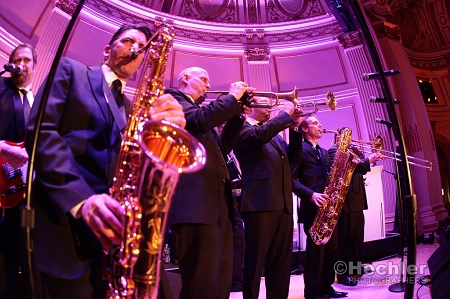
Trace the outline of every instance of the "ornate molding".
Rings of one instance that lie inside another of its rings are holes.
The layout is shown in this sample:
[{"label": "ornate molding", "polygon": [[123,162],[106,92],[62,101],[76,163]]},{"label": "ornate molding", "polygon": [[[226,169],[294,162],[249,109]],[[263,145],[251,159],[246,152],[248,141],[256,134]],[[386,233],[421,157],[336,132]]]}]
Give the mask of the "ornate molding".
[{"label": "ornate molding", "polygon": [[244,50],[247,61],[268,61],[270,57],[270,49],[267,47],[258,47],[254,48],[248,48]]},{"label": "ornate molding", "polygon": [[450,69],[450,54],[445,54],[439,57],[429,58],[424,58],[422,59],[413,57],[412,55],[409,55],[409,60],[412,66],[419,69],[432,70],[432,71]]},{"label": "ornate molding", "polygon": [[247,29],[245,30],[245,34],[247,41],[247,42],[251,43],[255,37],[261,42],[263,41],[265,37],[265,33],[264,29],[257,29],[255,30],[251,29]]},{"label": "ornate molding", "polygon": [[[325,19],[324,24],[313,27],[305,26],[292,26],[287,30],[283,27],[278,31],[272,31],[268,32],[261,28],[246,29],[242,27],[242,24],[235,25],[240,28],[233,28],[229,31],[220,31],[197,26],[194,23],[190,26],[175,24],[178,16],[166,14],[156,15],[150,10],[146,15],[139,15],[118,5],[114,5],[110,2],[103,0],[86,0],[88,6],[100,17],[104,17],[106,21],[113,21],[117,24],[127,23],[134,24],[150,24],[156,27],[160,24],[160,20],[168,18],[175,21],[174,30],[176,39],[189,41],[195,44],[203,44],[207,43],[221,45],[226,44],[232,47],[240,46],[250,44],[265,44],[270,43],[274,45],[281,45],[306,44],[310,41],[319,39],[328,39],[340,35],[342,31],[338,23]],[[212,22],[207,22],[205,27],[211,27]],[[313,4],[317,0],[312,0]]]}]

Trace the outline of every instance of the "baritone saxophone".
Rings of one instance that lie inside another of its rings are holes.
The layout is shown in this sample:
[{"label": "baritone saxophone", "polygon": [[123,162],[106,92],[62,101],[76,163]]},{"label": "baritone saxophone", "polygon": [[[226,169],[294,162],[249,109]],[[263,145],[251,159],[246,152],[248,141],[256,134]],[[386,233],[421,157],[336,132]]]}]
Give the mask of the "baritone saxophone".
[{"label": "baritone saxophone", "polygon": [[309,231],[311,238],[316,245],[325,245],[331,237],[335,228],[347,194],[350,183],[358,161],[360,161],[359,155],[352,150],[350,146],[352,135],[352,130],[349,128],[345,128],[340,135],[339,143],[335,154],[328,181],[324,191],[329,197],[329,199],[326,204],[319,207],[312,225]]},{"label": "baritone saxophone", "polygon": [[110,249],[108,265],[105,270],[109,285],[108,298],[120,299],[124,298],[157,299],[163,241],[172,197],[180,174],[197,171],[205,165],[206,155],[204,147],[191,135],[181,127],[166,121],[152,121],[149,112],[153,102],[163,94],[165,70],[174,35],[171,26],[164,26],[151,37],[149,49],[145,62],[144,73],[139,83],[139,90],[126,126],[121,145],[116,172],[111,191],[112,197],[119,201],[125,212],[123,225],[124,229],[121,244]]}]

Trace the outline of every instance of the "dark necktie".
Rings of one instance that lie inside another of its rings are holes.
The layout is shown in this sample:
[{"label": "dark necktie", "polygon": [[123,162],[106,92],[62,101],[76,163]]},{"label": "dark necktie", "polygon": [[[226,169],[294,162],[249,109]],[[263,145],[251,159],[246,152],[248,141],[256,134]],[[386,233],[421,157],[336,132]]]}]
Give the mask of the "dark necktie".
[{"label": "dark necktie", "polygon": [[23,107],[25,122],[26,125],[28,120],[28,119],[30,112],[30,107],[31,109],[29,102],[27,98],[27,90],[23,89],[19,89],[19,90],[23,95]]},{"label": "dark necktie", "polygon": [[321,160],[321,151],[319,145],[317,144],[315,148],[317,155],[318,159]]},{"label": "dark necktie", "polygon": [[117,105],[119,109],[124,106],[124,99],[122,91],[122,82],[118,79],[117,79],[112,82],[111,90],[114,97],[116,101]]}]

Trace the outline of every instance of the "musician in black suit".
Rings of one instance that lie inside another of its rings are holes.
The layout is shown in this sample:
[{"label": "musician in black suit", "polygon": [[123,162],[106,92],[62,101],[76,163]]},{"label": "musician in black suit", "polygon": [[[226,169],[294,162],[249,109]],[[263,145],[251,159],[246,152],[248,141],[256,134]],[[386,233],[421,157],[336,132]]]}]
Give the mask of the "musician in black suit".
[{"label": "musician in black suit", "polygon": [[[233,248],[232,239],[233,235],[231,218],[232,198],[229,174],[226,163],[226,154],[230,152],[238,136],[241,127],[244,121],[242,114],[244,110],[240,101],[245,91],[255,90],[243,82],[236,82],[231,84],[228,95],[222,96],[206,105],[199,105],[203,102],[205,93],[210,87],[209,73],[200,67],[191,67],[181,71],[178,77],[178,90],[168,88],[166,92],[173,95],[183,107],[186,119],[186,130],[199,140],[205,148],[207,156],[205,167],[196,173],[182,175],[175,192],[170,213],[170,221],[175,240],[175,249],[182,281],[182,287],[180,293],[180,298],[205,299],[215,298],[220,299],[229,297],[231,287],[233,262],[232,258]],[[220,135],[216,127],[226,121]]]},{"label": "musician in black suit", "polygon": [[[241,213],[244,221],[245,239],[243,299],[258,298],[262,271],[265,270],[266,298],[288,298],[289,289],[293,235],[293,218],[292,211],[293,207],[292,186],[290,163],[296,164],[300,161],[302,145],[301,140],[301,133],[295,130],[300,121],[300,114],[291,102],[286,102],[283,111],[271,119],[269,108],[253,108],[247,120],[240,133],[239,140],[234,147],[234,152],[241,167],[242,175]],[[289,128],[289,146],[278,133]],[[257,103],[265,103],[267,99],[261,98]]]},{"label": "musician in black suit", "polygon": [[[110,42],[103,50],[104,58],[102,66],[89,67],[68,58],[62,58],[57,69],[45,110],[37,147],[35,165],[36,175],[33,185],[32,201],[36,211],[36,221],[34,233],[34,255],[35,267],[41,274],[48,294],[46,298],[104,298],[107,286],[102,278],[104,251],[108,251],[112,244],[119,245],[122,239],[124,211],[118,200],[111,198],[108,194],[114,176],[121,143],[121,134],[124,130],[126,122],[120,106],[124,105],[126,112],[130,109],[130,101],[122,95],[123,85],[139,69],[145,53],[141,52],[134,60],[132,54],[144,48],[151,34],[148,28],[140,25],[123,25],[112,37]],[[181,106],[169,95],[164,95],[155,100],[150,111],[151,118],[155,120],[167,119],[183,127],[185,123]],[[42,95],[42,87],[36,98],[36,103],[31,111],[30,122],[36,118]],[[32,141],[33,126],[29,126],[26,146],[29,151]],[[111,88],[117,83],[122,86],[114,97]]]},{"label": "musician in black suit", "polygon": [[304,291],[305,299],[317,298],[324,296],[335,298],[348,296],[346,292],[339,292],[334,290],[332,286],[335,280],[335,276],[334,265],[337,260],[337,235],[335,231],[329,240],[325,245],[316,245],[312,240],[309,231],[317,212],[319,206],[325,204],[329,197],[323,193],[327,182],[328,175],[331,165],[330,159],[327,150],[319,146],[317,142],[321,138],[323,133],[322,126],[316,117],[311,116],[306,118],[301,122],[300,127],[303,133],[303,151],[301,163],[292,166],[292,170],[295,175],[293,183],[293,192],[301,198],[299,214],[300,221],[304,223],[304,229],[307,237],[305,263],[304,264],[304,281],[305,287]]},{"label": "musician in black suit", "polygon": [[[233,200],[232,210],[233,238],[233,264],[232,281],[231,292],[241,292],[242,290],[243,277],[244,255],[245,242],[244,237],[244,224],[240,212],[240,208],[242,185],[242,177],[239,165],[233,152],[231,151],[226,158],[228,171],[230,177]],[[218,126],[219,132],[222,132],[223,125]]]},{"label": "musician in black suit", "polygon": [[[6,141],[13,143],[19,143],[24,141],[29,111],[34,99],[31,89],[31,82],[37,61],[37,55],[33,47],[28,44],[19,44],[12,52],[9,58],[9,63],[23,68],[18,72],[12,72],[10,77],[0,77],[0,156],[3,162],[7,163],[14,168],[22,167],[28,160],[28,156],[26,152],[22,147],[6,143]],[[20,248],[20,212],[19,203],[13,207],[10,207],[10,203],[5,203],[6,208],[0,204],[0,254],[3,260],[5,273],[0,272],[0,277],[6,276],[4,279],[7,290],[6,297],[11,298],[19,298],[24,287],[20,283],[21,261]],[[6,190],[0,190],[1,193]]]},{"label": "musician in black suit", "polygon": [[[381,154],[377,152],[372,153],[369,157],[364,158],[364,154],[359,151],[356,146],[352,149],[358,154],[361,161],[357,163],[339,218],[336,229],[338,234],[338,260],[345,263],[346,267],[341,268],[342,271],[336,274],[338,282],[347,286],[357,286],[357,281],[353,275],[360,275],[364,274],[362,264],[361,266],[362,248],[364,240],[364,225],[365,223],[363,210],[368,208],[364,179],[363,175],[370,171],[371,165],[381,158]],[[333,145],[328,151],[331,161],[333,161],[336,152],[340,134],[345,128],[345,127],[336,130],[339,134],[335,134]]]}]

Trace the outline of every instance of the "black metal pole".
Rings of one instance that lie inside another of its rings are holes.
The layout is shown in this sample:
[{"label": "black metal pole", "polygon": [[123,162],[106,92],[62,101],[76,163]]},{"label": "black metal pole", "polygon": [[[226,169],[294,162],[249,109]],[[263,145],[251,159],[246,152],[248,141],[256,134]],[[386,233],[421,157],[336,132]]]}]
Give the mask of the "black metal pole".
[{"label": "black metal pole", "polygon": [[33,141],[30,152],[27,177],[27,187],[21,207],[21,232],[23,244],[22,252],[24,264],[23,265],[23,275],[25,287],[25,294],[26,298],[35,299],[37,295],[35,290],[34,271],[32,256],[32,231],[34,228],[34,209],[31,203],[31,193],[34,168],[34,164],[37,144],[42,123],[43,116],[50,91],[59,62],[76,21],[83,7],[85,0],[80,0],[65,31],[56,53],[45,84],[37,116],[33,134]]},{"label": "black metal pole", "polygon": [[392,126],[389,126],[389,137],[393,151],[394,160],[395,166],[395,172],[394,177],[396,184],[397,189],[396,196],[396,209],[398,217],[399,230],[400,240],[399,248],[400,262],[400,281],[389,286],[389,291],[394,292],[405,292],[406,288],[406,285],[403,279],[404,263],[404,257],[405,253],[404,248],[404,223],[403,202],[401,193],[401,189],[399,173],[399,165],[396,153],[396,147],[394,141],[392,137]]},{"label": "black metal pole", "polygon": [[[380,77],[378,77],[382,90],[384,98],[387,101],[386,106],[389,118],[393,125],[392,129],[395,138],[398,143],[398,150],[403,163],[399,163],[399,181],[401,196],[400,200],[409,200],[411,197],[415,199],[415,195],[412,195],[410,171],[407,156],[405,152],[405,142],[400,127],[398,118],[394,107],[395,103],[393,98],[384,72],[385,70],[383,66],[374,41],[375,37],[373,37],[369,28],[367,20],[363,11],[364,8],[359,0],[349,0],[350,6],[356,19],[359,23],[360,29],[363,35],[374,66]],[[414,288],[414,279],[411,279],[410,267],[415,266],[416,246],[416,237],[411,235],[411,232],[415,231],[415,219],[408,221],[408,228],[409,235],[407,252],[408,258],[406,289],[404,298],[409,299],[413,298]]]}]

